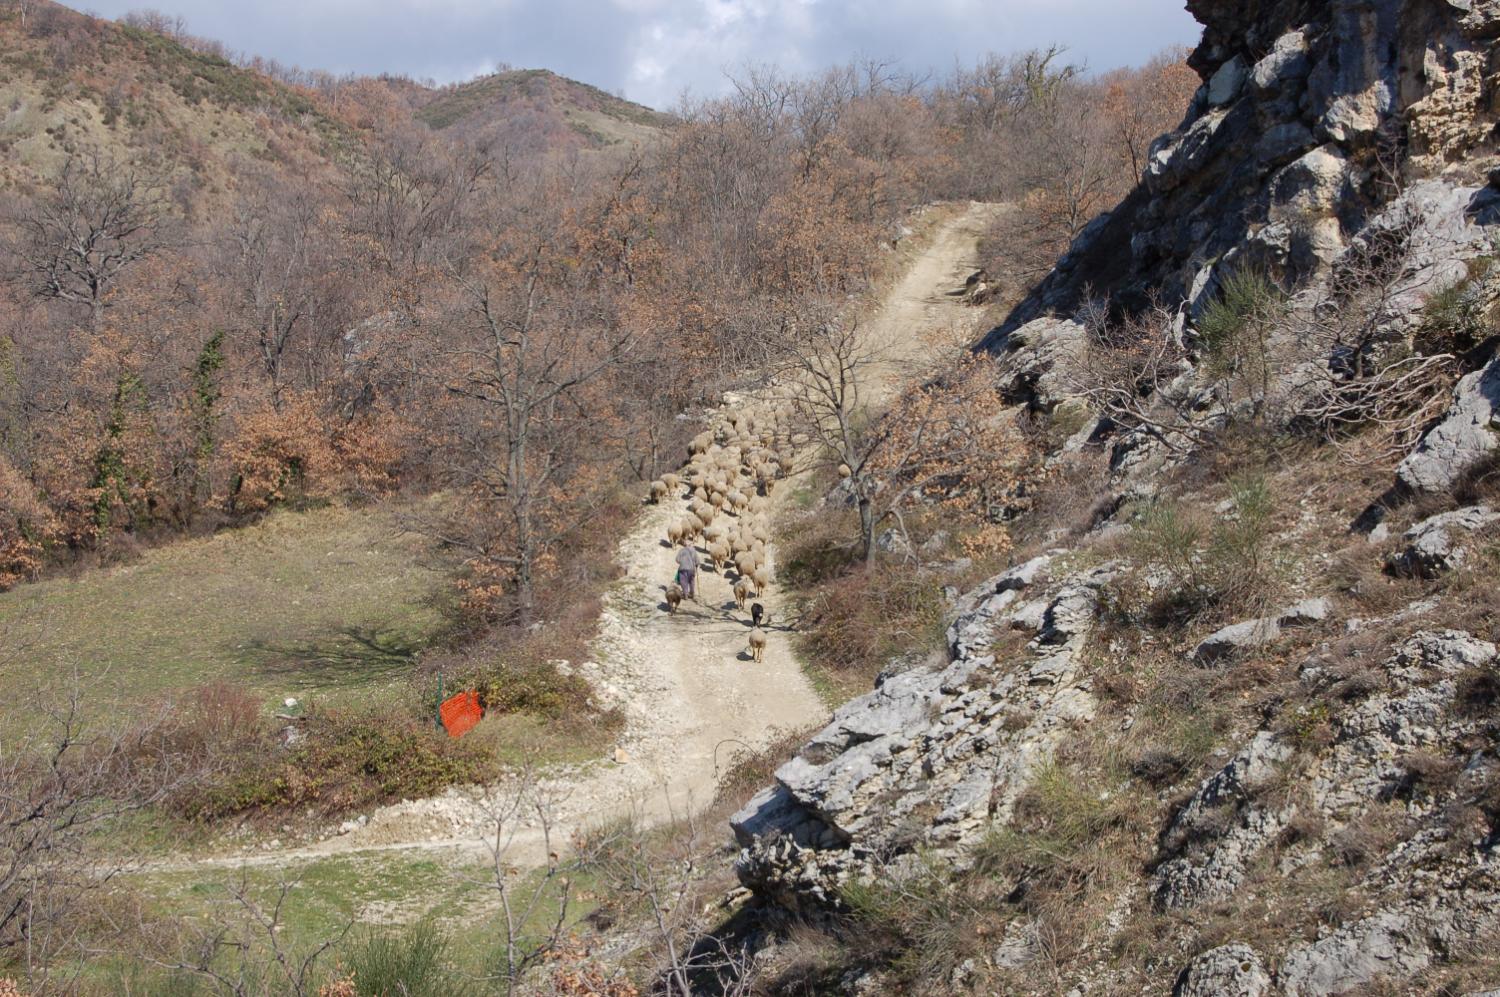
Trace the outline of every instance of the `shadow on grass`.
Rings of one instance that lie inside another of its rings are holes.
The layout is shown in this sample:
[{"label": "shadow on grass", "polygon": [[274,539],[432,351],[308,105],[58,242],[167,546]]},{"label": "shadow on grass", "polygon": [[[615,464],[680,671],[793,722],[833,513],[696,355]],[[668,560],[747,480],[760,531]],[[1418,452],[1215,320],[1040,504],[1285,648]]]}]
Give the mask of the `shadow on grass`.
[{"label": "shadow on grass", "polygon": [[252,659],[264,674],[281,677],[293,677],[312,684],[376,681],[408,673],[430,641],[426,638],[396,629],[351,626],[338,628],[325,637],[295,642],[253,641],[247,648]]}]

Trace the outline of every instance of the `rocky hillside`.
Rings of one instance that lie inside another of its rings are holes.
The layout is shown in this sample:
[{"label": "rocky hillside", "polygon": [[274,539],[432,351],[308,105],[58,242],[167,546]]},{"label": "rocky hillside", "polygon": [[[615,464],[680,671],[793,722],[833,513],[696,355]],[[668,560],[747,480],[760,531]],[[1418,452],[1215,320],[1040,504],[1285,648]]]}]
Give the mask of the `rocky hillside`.
[{"label": "rocky hillside", "polygon": [[848,926],[856,965],[837,978],[841,991],[1239,994],[1476,993],[1500,986],[1500,600],[1495,597],[1499,399],[1495,260],[1500,194],[1492,178],[1500,6],[1483,0],[1386,0],[1243,3],[1191,0],[1205,35],[1191,62],[1205,81],[1182,128],[1156,143],[1140,186],[1117,211],[1089,228],[1036,292],[981,343],[1001,361],[1010,400],[1052,440],[1046,498],[1017,521],[1017,566],[953,601],[947,663],[933,668],[890,665],[871,694],[848,704],[735,818],[741,879],[763,906]]}]

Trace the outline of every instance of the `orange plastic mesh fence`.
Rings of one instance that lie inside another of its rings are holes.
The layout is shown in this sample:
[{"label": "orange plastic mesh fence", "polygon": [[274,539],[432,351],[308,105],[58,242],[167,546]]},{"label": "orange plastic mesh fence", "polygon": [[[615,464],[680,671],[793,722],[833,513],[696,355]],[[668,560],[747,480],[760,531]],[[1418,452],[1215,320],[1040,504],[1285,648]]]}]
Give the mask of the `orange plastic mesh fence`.
[{"label": "orange plastic mesh fence", "polygon": [[451,737],[457,738],[466,733],[479,723],[482,718],[482,712],[476,691],[468,691],[454,695],[440,705],[440,720]]}]

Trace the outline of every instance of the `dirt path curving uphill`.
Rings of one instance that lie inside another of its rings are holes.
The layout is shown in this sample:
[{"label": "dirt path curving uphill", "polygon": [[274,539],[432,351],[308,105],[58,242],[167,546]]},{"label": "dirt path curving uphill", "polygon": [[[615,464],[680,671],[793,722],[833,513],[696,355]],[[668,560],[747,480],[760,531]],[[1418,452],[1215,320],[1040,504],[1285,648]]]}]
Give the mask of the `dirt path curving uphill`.
[{"label": "dirt path curving uphill", "polygon": [[[645,824],[661,824],[711,804],[721,775],[737,751],[762,749],[780,734],[821,723],[828,714],[793,657],[775,584],[760,600],[772,616],[763,662],[754,664],[747,651],[748,615],[735,608],[729,582],[717,573],[700,574],[700,601],[685,603],[676,616],[664,612],[663,587],[674,575],[673,552],[663,541],[668,524],[683,517],[687,502],[677,497],[647,508],[617,553],[625,575],[606,597],[593,661],[578,666],[606,703],[625,713],[624,730],[615,759],[550,771],[533,787],[507,785],[446,792],[442,796],[380,808],[364,823],[310,845],[147,864],[141,870],[165,872],[293,864],[335,855],[389,852],[449,852],[460,858],[488,858],[496,839],[496,812],[513,812],[505,838],[507,862],[520,867],[541,864],[576,831],[630,816]],[[1000,207],[973,203],[946,216],[862,328],[881,353],[880,383],[866,390],[870,399],[888,398],[916,362],[931,353],[935,339],[973,337],[979,314],[953,293],[974,268],[978,236]],[[539,800],[547,809],[552,834],[545,838],[535,814]],[[735,403],[753,412],[757,401],[738,398]],[[785,502],[790,488],[782,488],[774,502]],[[774,544],[768,555],[774,576]]]}]

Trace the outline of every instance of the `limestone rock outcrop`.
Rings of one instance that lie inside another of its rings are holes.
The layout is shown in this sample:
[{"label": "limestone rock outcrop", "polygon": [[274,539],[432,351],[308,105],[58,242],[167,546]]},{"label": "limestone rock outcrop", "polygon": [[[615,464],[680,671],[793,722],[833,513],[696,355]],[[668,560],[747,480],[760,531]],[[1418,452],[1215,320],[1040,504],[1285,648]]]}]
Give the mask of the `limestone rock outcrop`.
[{"label": "limestone rock outcrop", "polygon": [[[956,854],[997,820],[1005,821],[1014,802],[1063,736],[1092,717],[1095,702],[1082,673],[1082,652],[1094,626],[1100,588],[1112,577],[1107,566],[1042,585],[1047,559],[1037,559],[1004,573],[976,591],[948,631],[955,659],[940,671],[917,669],[886,677],[875,691],[840,708],[832,722],[776,774],[776,784],[753,798],[731,821],[742,847],[738,870],[746,885],[793,908],[836,905],[839,884],[918,850]],[[1009,630],[1031,635],[1022,653],[997,657],[990,648]]]}]

